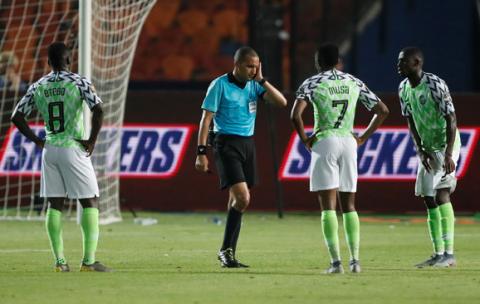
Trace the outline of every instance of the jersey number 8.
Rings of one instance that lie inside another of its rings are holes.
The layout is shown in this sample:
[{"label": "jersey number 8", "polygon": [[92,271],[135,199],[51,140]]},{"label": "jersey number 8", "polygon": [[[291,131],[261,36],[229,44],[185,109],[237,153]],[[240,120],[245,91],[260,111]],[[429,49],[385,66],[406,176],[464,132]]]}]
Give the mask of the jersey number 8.
[{"label": "jersey number 8", "polygon": [[[49,119],[48,124],[50,131],[54,134],[60,133],[65,131],[64,120],[64,105],[62,101],[58,101],[60,102],[52,102],[48,104]],[[56,130],[55,127],[55,122],[58,122],[58,127]]]}]

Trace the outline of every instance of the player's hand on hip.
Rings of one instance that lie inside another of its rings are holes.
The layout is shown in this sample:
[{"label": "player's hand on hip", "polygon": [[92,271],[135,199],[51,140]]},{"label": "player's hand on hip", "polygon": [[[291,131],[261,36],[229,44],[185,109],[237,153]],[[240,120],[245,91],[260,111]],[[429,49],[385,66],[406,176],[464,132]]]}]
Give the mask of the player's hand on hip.
[{"label": "player's hand on hip", "polygon": [[210,171],[208,167],[208,159],[206,155],[197,155],[195,165],[196,170],[202,172],[206,173],[210,173]]},{"label": "player's hand on hip", "polygon": [[45,145],[45,139],[39,139],[39,140],[34,143],[38,146],[36,147],[39,147],[41,149],[43,149]]},{"label": "player's hand on hip", "polygon": [[316,134],[314,134],[310,136],[305,140],[303,142],[306,148],[310,153],[312,148],[312,147],[316,140]]},{"label": "player's hand on hip", "polygon": [[362,136],[357,136],[356,134],[352,133],[353,136],[357,143],[357,146],[359,146],[363,145],[366,141],[367,139]]},{"label": "player's hand on hip", "polygon": [[427,171],[428,172],[429,172],[433,169],[432,168],[430,164],[430,160],[433,160],[433,157],[428,153],[422,150],[420,150],[419,153],[420,159],[422,163],[422,164]]},{"label": "player's hand on hip", "polygon": [[94,149],[95,143],[88,140],[76,139],[75,139],[77,142],[81,144],[87,153],[87,157],[91,156],[91,153],[92,155]]},{"label": "player's hand on hip", "polygon": [[456,167],[455,163],[450,155],[445,155],[444,164],[445,173],[448,174],[452,173],[455,169]]}]

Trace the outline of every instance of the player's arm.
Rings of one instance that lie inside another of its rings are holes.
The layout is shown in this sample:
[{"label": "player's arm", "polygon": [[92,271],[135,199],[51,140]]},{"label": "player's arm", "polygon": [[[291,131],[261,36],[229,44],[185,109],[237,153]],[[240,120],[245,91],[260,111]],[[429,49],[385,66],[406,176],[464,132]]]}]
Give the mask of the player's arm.
[{"label": "player's arm", "polygon": [[309,137],[306,134],[304,128],[304,124],[302,116],[305,109],[307,105],[307,101],[300,99],[296,99],[290,114],[290,118],[294,128],[301,140],[309,151],[312,145],[315,138],[315,134]]},{"label": "player's arm", "polygon": [[446,141],[447,145],[446,147],[444,165],[446,174],[449,174],[455,170],[455,163],[452,158],[453,148],[455,140],[457,127],[456,118],[455,112],[451,112],[445,116],[446,122]]},{"label": "player's arm", "polygon": [[81,139],[74,139],[82,145],[88,154],[86,156],[90,156],[93,152],[96,142],[99,133],[102,126],[104,113],[103,115],[102,101],[98,95],[97,96],[96,90],[92,83],[86,78],[82,77],[77,82],[77,86],[84,101],[92,112],[91,125],[91,130],[89,138],[87,140]]},{"label": "player's arm", "polygon": [[263,97],[264,100],[275,105],[279,107],[284,107],[287,105],[287,101],[283,94],[277,89],[269,82],[263,77],[262,68],[261,63],[260,63],[257,74],[255,78],[255,80],[259,82],[263,82],[263,84],[261,84],[265,90],[266,91]]},{"label": "player's arm", "polygon": [[207,150],[207,141],[209,129],[214,115],[214,113],[206,110],[203,110],[202,116],[201,120],[199,124],[199,130],[197,144],[197,155],[195,165],[196,170],[203,172],[209,172],[208,163],[208,159],[206,154]]},{"label": "player's arm", "polygon": [[386,106],[380,99],[372,109],[375,113],[367,128],[363,133],[363,134],[359,136],[355,136],[358,145],[361,145],[366,142],[366,141],[379,127],[382,124],[389,114],[389,110],[387,106]]},{"label": "player's arm", "polygon": [[29,126],[26,120],[26,115],[27,117],[35,106],[34,95],[36,89],[36,85],[34,84],[29,87],[27,92],[24,97],[20,100],[14,110],[11,118],[11,122],[15,125],[22,134],[37,145],[38,147],[43,148],[44,146],[45,140],[38,137],[32,130]]},{"label": "player's arm", "polygon": [[18,111],[16,111],[11,118],[11,122],[15,125],[22,134],[37,145],[38,147],[43,148],[44,146],[45,141],[37,136],[32,130],[29,126],[27,122],[24,114]]},{"label": "player's arm", "polygon": [[82,145],[87,153],[87,156],[90,156],[93,152],[96,142],[99,133],[103,123],[103,115],[104,117],[103,109],[100,102],[91,109],[93,114],[91,120],[91,132],[89,138],[86,140],[78,139],[74,139]]},{"label": "player's arm", "polygon": [[407,122],[410,133],[411,134],[414,141],[415,146],[417,151],[423,151],[423,148],[421,144],[421,139],[416,128],[415,124],[413,120],[409,115],[407,118]]},{"label": "player's arm", "polygon": [[[423,148],[421,139],[419,134],[416,128],[414,121],[412,117],[411,108],[410,104],[403,98],[403,92],[405,84],[408,80],[406,79],[400,83],[398,90],[398,95],[401,108],[402,117],[403,115],[407,120],[407,124],[415,146],[416,148],[417,154],[426,168],[428,172],[430,168],[428,161],[428,154],[424,153],[424,149]],[[422,159],[427,158],[425,162]]]},{"label": "player's arm", "polygon": [[428,160],[433,159],[431,155],[426,152],[423,148],[421,143],[421,139],[414,122],[411,116],[407,116],[407,120],[408,126],[410,133],[411,134],[415,144],[417,153],[424,167],[427,171],[428,172],[430,172],[431,168],[431,167]]}]

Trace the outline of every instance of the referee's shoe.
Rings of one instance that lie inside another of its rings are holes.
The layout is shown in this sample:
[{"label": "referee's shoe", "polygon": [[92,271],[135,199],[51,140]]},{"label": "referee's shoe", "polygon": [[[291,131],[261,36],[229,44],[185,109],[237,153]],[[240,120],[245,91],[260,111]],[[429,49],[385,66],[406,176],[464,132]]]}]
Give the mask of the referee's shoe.
[{"label": "referee's shoe", "polygon": [[224,250],[220,250],[218,254],[218,259],[220,262],[222,267],[229,268],[248,268],[249,266],[240,262],[239,261],[235,259],[233,250],[232,248],[228,248]]}]

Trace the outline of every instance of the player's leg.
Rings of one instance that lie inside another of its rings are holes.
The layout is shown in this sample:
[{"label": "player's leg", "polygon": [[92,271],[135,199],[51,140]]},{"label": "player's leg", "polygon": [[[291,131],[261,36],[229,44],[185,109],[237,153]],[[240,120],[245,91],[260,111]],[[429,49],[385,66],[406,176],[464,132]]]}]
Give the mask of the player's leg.
[{"label": "player's leg", "polygon": [[83,256],[80,271],[85,272],[90,272],[94,271],[99,272],[109,272],[112,270],[96,260],[95,256],[97,248],[99,236],[99,214],[97,198],[91,198],[79,199],[82,208],[81,225],[83,244]]},{"label": "player's leg", "polygon": [[439,211],[441,219],[442,240],[445,248],[445,252],[441,260],[434,265],[440,267],[448,267],[456,265],[456,261],[454,255],[454,225],[455,219],[454,212],[450,197],[450,188],[437,189],[436,201],[439,205]]},{"label": "player's leg", "polygon": [[65,186],[57,164],[58,148],[47,144],[44,148],[42,152],[41,179],[40,192],[40,197],[46,197],[49,204],[46,215],[45,225],[51,248],[55,261],[55,272],[68,272],[69,268],[64,254],[64,250],[62,232],[62,213],[66,192]]},{"label": "player's leg", "polygon": [[62,234],[62,212],[65,198],[48,198],[49,206],[46,213],[46,228],[50,243],[51,249],[53,253],[55,260],[55,272],[66,272],[70,271],[69,267],[66,260],[64,253],[63,239]]},{"label": "player's leg", "polygon": [[98,243],[99,233],[99,212],[96,198],[100,196],[95,172],[90,158],[86,157],[86,153],[83,149],[75,147],[76,148],[64,148],[63,154],[59,161],[62,163],[61,171],[64,178],[67,191],[69,198],[78,199],[82,207],[81,225],[83,245],[83,256],[80,271],[93,271],[106,272],[111,270],[95,260],[95,255]]},{"label": "player's leg", "polygon": [[330,268],[327,269],[326,273],[343,273],[343,269],[340,256],[338,230],[338,221],[336,213],[336,205],[337,191],[339,184],[339,172],[337,156],[339,153],[339,147],[338,138],[334,137],[328,137],[320,140],[313,145],[311,157],[310,184],[310,192],[317,192],[317,196],[322,212],[321,219],[323,236],[330,256]]},{"label": "player's leg", "polygon": [[340,192],[340,202],[342,207],[343,213],[343,221],[346,240],[349,251],[350,256],[350,260],[349,267],[352,272],[357,273],[361,271],[359,260],[360,234],[360,223],[358,214],[355,208],[355,192]]},{"label": "player's leg", "polygon": [[441,222],[441,218],[438,206],[432,196],[423,196],[424,202],[427,209],[427,225],[433,249],[433,253],[430,257],[423,261],[415,265],[418,268],[422,268],[432,266],[440,260],[443,255],[444,247],[442,239]]},{"label": "player's leg", "polygon": [[331,189],[327,190],[322,190],[317,192],[318,196],[318,200],[322,211],[321,217],[322,231],[330,258],[330,267],[326,271],[326,273],[343,273],[343,268],[341,265],[341,261],[339,245],[338,225],[338,221],[336,213],[336,205],[337,189]]},{"label": "player's leg", "polygon": [[86,198],[84,199],[79,199],[80,203],[82,207],[81,224],[82,235],[83,243],[83,253],[82,264],[90,265],[95,262],[95,253],[97,248],[99,235],[99,211],[96,205],[96,198]]},{"label": "player's leg", "polygon": [[[441,223],[442,237],[445,249],[445,253],[440,261],[435,264],[435,266],[442,267],[448,267],[456,265],[456,261],[454,255],[454,226],[455,218],[450,196],[454,191],[457,183],[456,172],[454,171],[447,175],[444,172],[443,167],[442,170],[435,176],[434,187],[436,194],[435,200],[439,206],[439,210],[441,218]],[[439,165],[443,165],[444,161],[444,152],[437,152],[436,155]],[[452,158],[455,163],[457,163],[459,156],[459,147],[456,147],[453,152]]]},{"label": "player's leg", "polygon": [[360,235],[360,225],[358,213],[356,212],[355,205],[355,194],[357,187],[357,179],[358,175],[357,166],[357,144],[353,137],[349,138],[342,138],[338,141],[342,144],[343,150],[341,155],[339,158],[339,170],[340,174],[339,185],[339,199],[341,208],[343,215],[343,221],[346,240],[350,255],[350,261],[349,265],[350,271],[356,273],[361,272],[359,257]]},{"label": "player's leg", "polygon": [[427,220],[428,228],[433,248],[433,256],[435,260],[444,253],[444,246],[442,238],[441,216],[438,204],[435,201],[434,197],[430,196],[424,196],[424,203],[427,209]]},{"label": "player's leg", "polygon": [[435,194],[434,185],[434,178],[436,166],[433,161],[429,161],[432,168],[430,172],[426,170],[419,159],[418,161],[419,165],[415,187],[415,195],[423,197],[424,203],[427,209],[427,225],[433,249],[433,252],[431,256],[425,260],[415,265],[415,267],[420,268],[432,266],[439,261],[444,252],[443,243],[441,237],[441,232],[440,215],[438,207],[434,199]]}]

